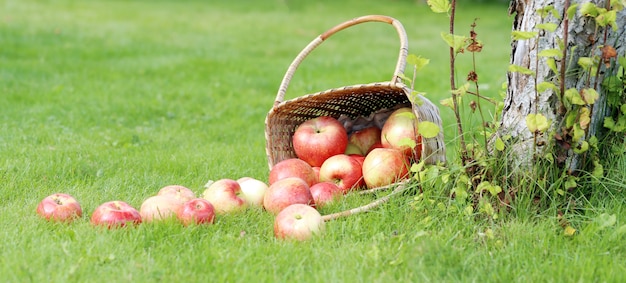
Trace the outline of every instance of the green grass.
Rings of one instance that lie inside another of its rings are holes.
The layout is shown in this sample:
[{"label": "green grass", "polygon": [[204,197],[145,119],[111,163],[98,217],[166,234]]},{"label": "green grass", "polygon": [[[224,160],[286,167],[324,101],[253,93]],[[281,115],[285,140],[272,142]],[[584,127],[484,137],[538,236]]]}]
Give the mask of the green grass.
[{"label": "green grass", "polygon": [[[268,169],[264,149],[264,119],[275,98],[278,85],[291,60],[312,39],[335,24],[363,14],[387,14],[400,20],[407,30],[411,52],[430,59],[430,64],[418,77],[418,88],[434,101],[445,98],[448,86],[448,56],[438,33],[448,30],[445,16],[432,14],[422,2],[410,1],[68,1],[3,0],[0,7],[0,282],[173,282],[190,281],[245,282],[435,282],[447,281],[538,282],[622,282],[626,271],[626,237],[624,199],[626,160],[623,156],[608,158],[607,180],[590,180],[586,185],[603,192],[580,202],[582,213],[570,219],[579,234],[565,238],[554,211],[531,213],[520,205],[510,217],[497,221],[469,218],[439,205],[445,202],[437,188],[427,188],[428,201],[415,201],[407,195],[369,213],[327,223],[324,237],[301,243],[275,241],[272,232],[273,216],[258,209],[220,217],[213,226],[183,228],[175,223],[145,224],[133,229],[107,230],[93,228],[87,221],[94,208],[105,201],[120,199],[136,207],[162,186],[181,183],[199,193],[207,180],[248,176],[267,180]],[[334,35],[302,63],[289,87],[288,98],[340,86],[390,80],[397,57],[398,38],[391,26],[368,23]],[[478,66],[483,94],[496,98],[508,64],[510,22],[504,5],[461,5],[456,30],[467,31],[474,18],[479,16],[477,32],[486,45]],[[77,196],[87,215],[72,225],[51,224],[40,219],[34,211],[39,200],[57,191]],[[372,197],[349,196],[344,202],[322,210],[326,214],[368,202]],[[442,108],[446,137],[450,147],[454,147],[453,112]],[[469,71],[469,62],[465,59],[459,63],[460,73]],[[601,220],[613,215],[617,220],[602,227]]]}]

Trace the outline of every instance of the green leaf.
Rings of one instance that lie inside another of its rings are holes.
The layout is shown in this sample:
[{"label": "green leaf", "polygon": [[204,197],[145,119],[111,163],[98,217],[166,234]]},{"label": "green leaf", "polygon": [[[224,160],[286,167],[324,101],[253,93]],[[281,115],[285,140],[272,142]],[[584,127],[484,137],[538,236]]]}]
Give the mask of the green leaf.
[{"label": "green leaf", "polygon": [[615,126],[615,122],[612,117],[605,117],[603,126],[606,128],[611,129],[609,130],[614,130]]},{"label": "green leaf", "polygon": [[525,119],[526,121],[527,126],[531,133],[534,133],[538,131],[543,132],[549,128],[549,124],[547,119],[544,115],[531,113],[527,115]]},{"label": "green leaf", "polygon": [[554,32],[556,30],[557,26],[557,24],[551,23],[541,23],[543,24],[538,24],[535,26],[539,29],[542,29],[547,31],[550,32]]},{"label": "green leaf", "polygon": [[554,57],[559,58],[563,53],[561,50],[557,49],[546,49],[541,51],[540,51],[538,55],[540,57]]},{"label": "green leaf", "polygon": [[539,93],[543,93],[545,91],[549,89],[551,89],[555,92],[558,92],[558,90],[557,86],[553,83],[546,81],[541,81],[537,86],[537,90]]},{"label": "green leaf", "polygon": [[440,100],[440,104],[443,106],[445,106],[451,108],[453,111],[454,109],[454,105],[452,97]]},{"label": "green leaf", "polygon": [[598,162],[600,161],[595,161],[593,162],[594,168],[593,166],[592,176],[597,177],[595,178],[600,178],[604,176],[603,165]]},{"label": "green leaf", "polygon": [[579,146],[578,146],[573,149],[574,153],[579,154],[581,154],[585,152],[589,149],[589,145],[587,141],[582,141]]},{"label": "green leaf", "polygon": [[525,40],[537,37],[538,33],[539,32],[533,31],[514,31],[511,33],[513,40]]},{"label": "green leaf", "polygon": [[498,137],[495,142],[495,146],[496,150],[501,151],[503,151],[505,149],[505,145],[503,141],[500,137]]},{"label": "green leaf", "polygon": [[556,74],[560,73],[558,71],[558,70],[555,59],[553,58],[548,58],[546,61],[547,64],[550,69],[551,70]]},{"label": "green leaf", "polygon": [[420,71],[422,69],[427,65],[428,65],[430,60],[413,54],[411,54],[407,56],[407,63],[414,66],[416,71]]},{"label": "green leaf", "polygon": [[582,129],[587,129],[589,125],[591,119],[590,115],[590,111],[588,108],[584,107],[585,108],[580,109],[579,114],[579,124]]},{"label": "green leaf", "polygon": [[612,26],[615,31],[616,29],[616,22],[617,14],[616,16],[617,11],[613,10],[611,10],[602,13],[596,17],[596,23],[601,26],[604,27],[608,25]]},{"label": "green leaf", "polygon": [[465,45],[465,43],[468,38],[464,36],[455,35],[443,32],[441,32],[441,36],[443,40],[447,43],[449,47],[453,48],[454,53],[458,53],[461,49],[462,50]]},{"label": "green leaf", "polygon": [[594,104],[597,99],[599,98],[599,94],[598,93],[595,89],[591,88],[587,88],[582,90],[582,98],[586,103],[590,105]]},{"label": "green leaf", "polygon": [[619,56],[617,60],[619,65],[625,68],[626,68],[626,55],[622,56]]},{"label": "green leaf", "polygon": [[566,190],[568,190],[576,187],[577,185],[577,179],[579,178],[572,176],[567,176],[565,183],[564,181],[564,186]]},{"label": "green leaf", "polygon": [[518,65],[512,64],[510,66],[509,64],[508,71],[511,72],[517,72],[523,74],[530,75],[534,75],[535,73],[535,72],[525,67],[523,67]]},{"label": "green leaf", "polygon": [[448,0],[427,0],[427,3],[431,10],[436,13],[446,13],[450,10],[451,6]]},{"label": "green leaf", "polygon": [[566,123],[566,127],[569,128],[573,126],[576,122],[578,117],[578,113],[574,111],[569,111],[567,114],[565,119]]},{"label": "green leaf", "polygon": [[575,88],[570,88],[565,91],[565,97],[571,104],[578,105],[584,105],[586,104],[579,93]]},{"label": "green leaf", "polygon": [[460,96],[464,95],[469,90],[470,86],[469,82],[467,82],[455,90],[452,90],[451,93],[455,95]]},{"label": "green leaf", "polygon": [[594,220],[598,225],[599,230],[615,225],[617,221],[617,218],[615,214],[611,214],[603,213],[594,218]]},{"label": "green leaf", "polygon": [[572,131],[573,132],[572,139],[574,141],[580,141],[585,135],[585,131],[581,128],[579,124],[574,124]]},{"label": "green leaf", "polygon": [[423,121],[418,123],[418,133],[424,137],[425,138],[432,138],[436,137],[439,133],[440,129],[438,125],[432,122],[427,121]]},{"label": "green leaf", "polygon": [[414,139],[408,138],[410,137],[406,137],[399,140],[397,145],[401,147],[415,148],[417,145]]},{"label": "green leaf", "polygon": [[596,17],[598,14],[598,10],[596,5],[590,2],[586,2],[581,5],[580,13],[584,16]]},{"label": "green leaf", "polygon": [[579,66],[580,66],[584,69],[587,70],[591,69],[594,65],[593,59],[590,57],[580,57],[577,62]]},{"label": "green leaf", "polygon": [[566,13],[567,14],[567,18],[571,20],[572,19],[573,19],[576,14],[576,12],[578,4],[571,4]]}]

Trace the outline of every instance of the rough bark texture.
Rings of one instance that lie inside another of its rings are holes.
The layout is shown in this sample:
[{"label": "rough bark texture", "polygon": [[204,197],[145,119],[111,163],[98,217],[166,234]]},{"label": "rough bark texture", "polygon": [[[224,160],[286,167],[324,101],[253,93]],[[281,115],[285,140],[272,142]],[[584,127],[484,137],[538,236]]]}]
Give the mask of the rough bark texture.
[{"label": "rough bark texture", "polygon": [[[564,1],[536,0],[511,0],[510,13],[515,15],[513,26],[513,30],[524,31],[537,31],[536,25],[542,23],[542,19],[535,10],[551,5],[557,9],[561,19],[548,16],[543,22],[557,23],[558,27],[555,32],[540,33],[539,39],[520,40],[512,42],[512,50],[510,63],[528,68],[536,72],[536,79],[532,76],[519,73],[508,73],[508,88],[503,111],[500,131],[502,135],[510,134],[515,142],[513,153],[518,164],[530,164],[532,155],[533,149],[542,150],[542,146],[534,147],[534,136],[528,129],[525,122],[525,117],[531,113],[541,113],[551,121],[553,130],[563,118],[563,114],[558,111],[560,106],[557,94],[550,90],[536,94],[535,85],[544,81],[550,81],[556,84],[556,76],[545,63],[546,58],[540,58],[537,64],[537,54],[542,50],[554,48],[558,48],[558,41],[563,39]],[[568,22],[568,39],[566,45],[568,49],[567,62],[572,62],[568,67],[567,76],[565,82],[565,89],[573,87],[581,89],[584,83],[573,69],[578,67],[576,63],[581,56],[590,56],[593,50],[597,50],[597,44],[603,44],[603,32],[595,34],[595,22],[578,14]],[[626,24],[626,9],[617,14],[617,31],[610,31],[608,41],[612,45],[617,40],[616,47],[620,55],[624,54],[626,39],[624,31]],[[592,128],[601,125],[603,118],[605,99],[601,99],[595,104],[593,123]],[[581,4],[585,2],[592,2],[599,6],[605,7],[605,1],[578,1],[572,0],[571,4]],[[569,166],[576,166],[576,161],[570,153]],[[542,136],[539,141],[548,139],[553,137]],[[575,52],[570,52],[575,45]],[[600,74],[599,81],[604,77]],[[593,44],[594,39],[597,43]]]}]

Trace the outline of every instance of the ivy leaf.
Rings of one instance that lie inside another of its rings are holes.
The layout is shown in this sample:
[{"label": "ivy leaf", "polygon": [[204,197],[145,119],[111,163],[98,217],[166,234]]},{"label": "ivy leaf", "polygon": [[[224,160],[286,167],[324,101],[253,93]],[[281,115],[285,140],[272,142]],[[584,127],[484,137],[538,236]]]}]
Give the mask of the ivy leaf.
[{"label": "ivy leaf", "polygon": [[531,133],[533,133],[538,132],[536,131],[542,132],[548,129],[549,128],[549,124],[547,119],[544,115],[531,113],[527,115],[525,119],[526,121],[527,126]]},{"label": "ivy leaf", "polygon": [[509,64],[508,71],[511,72],[517,72],[523,74],[530,75],[534,75],[535,73],[535,72],[525,67],[523,67],[518,65],[512,64],[510,66]]},{"label": "ivy leaf", "polygon": [[408,64],[415,66],[417,71],[421,70],[422,69],[427,65],[429,64],[429,59],[423,58],[414,54],[409,54],[411,55],[408,55],[406,60]]},{"label": "ivy leaf", "polygon": [[574,124],[573,128],[572,129],[573,134],[572,137],[573,141],[580,141],[585,135],[585,131],[581,128],[579,124]]},{"label": "ivy leaf", "polygon": [[582,99],[588,104],[590,105],[594,104],[597,99],[599,98],[599,94],[598,93],[595,89],[591,88],[585,88],[587,89],[583,89],[581,95],[582,95]]},{"label": "ivy leaf", "polygon": [[581,128],[583,129],[587,129],[589,125],[591,119],[590,116],[590,111],[588,108],[584,107],[585,108],[580,109],[579,123]]},{"label": "ivy leaf", "polygon": [[598,9],[596,5],[590,2],[586,2],[581,5],[580,13],[584,16],[595,17],[598,15]]},{"label": "ivy leaf", "polygon": [[615,122],[612,117],[605,117],[603,126],[606,128],[611,129],[609,130],[614,130],[615,126]]},{"label": "ivy leaf", "polygon": [[541,57],[551,57],[560,58],[563,53],[561,50],[557,49],[553,48],[555,49],[546,49],[539,52],[538,56]]},{"label": "ivy leaf", "polygon": [[584,105],[586,104],[579,93],[575,88],[570,88],[565,91],[565,97],[571,104],[578,105]]},{"label": "ivy leaf", "polygon": [[576,147],[573,149],[574,153],[579,154],[581,154],[585,152],[589,149],[589,145],[587,141],[582,141],[578,147]]},{"label": "ivy leaf", "polygon": [[500,137],[498,137],[495,142],[495,146],[496,150],[501,151],[503,151],[505,147],[505,145],[503,141]]},{"label": "ivy leaf", "polygon": [[450,10],[451,6],[448,0],[428,0],[427,3],[433,12],[438,13],[446,13]]},{"label": "ivy leaf", "polygon": [[571,20],[572,19],[573,19],[576,13],[576,11],[578,4],[571,4],[566,13],[567,14],[567,18]]},{"label": "ivy leaf", "polygon": [[603,177],[604,173],[603,169],[603,165],[598,161],[594,161],[593,164],[592,176],[599,178]]},{"label": "ivy leaf", "polygon": [[464,46],[467,39],[467,37],[463,36],[455,35],[443,32],[441,34],[442,39],[447,43],[449,47],[453,48],[454,53],[457,53],[462,52]]},{"label": "ivy leaf", "polygon": [[613,31],[617,29],[616,24],[615,26],[616,22],[617,14],[616,16],[617,11],[615,10],[611,10],[604,12],[597,16],[596,19],[596,23],[602,27],[609,25],[613,27]]},{"label": "ivy leaf", "polygon": [[539,32],[533,31],[514,31],[511,33],[513,40],[525,40],[537,37],[538,33]]},{"label": "ivy leaf", "polygon": [[539,93],[543,93],[545,91],[549,89],[551,89],[555,92],[559,91],[558,90],[557,86],[553,83],[545,81],[543,81],[538,84],[537,85],[537,90]]},{"label": "ivy leaf", "polygon": [[577,177],[572,176],[568,176],[565,181],[564,184],[564,188],[567,190],[575,188],[577,185]]},{"label": "ivy leaf", "polygon": [[554,32],[556,30],[557,26],[557,24],[553,23],[541,23],[543,24],[538,24],[535,26],[539,29],[542,29],[550,32]]},{"label": "ivy leaf", "polygon": [[418,133],[424,137],[425,138],[432,138],[436,137],[439,133],[440,129],[438,125],[432,122],[427,121],[423,121],[418,123]]}]

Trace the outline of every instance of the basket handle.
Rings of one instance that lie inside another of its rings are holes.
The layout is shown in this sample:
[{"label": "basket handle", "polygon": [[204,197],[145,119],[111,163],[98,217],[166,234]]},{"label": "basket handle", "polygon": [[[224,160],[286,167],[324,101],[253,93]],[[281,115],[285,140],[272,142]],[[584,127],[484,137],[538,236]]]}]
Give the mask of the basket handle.
[{"label": "basket handle", "polygon": [[406,64],[406,58],[408,54],[408,42],[405,30],[401,23],[397,19],[382,15],[368,15],[366,16],[358,17],[340,24],[323,33],[312,41],[298,54],[289,67],[280,85],[275,101],[274,106],[275,106],[284,101],[286,91],[296,69],[308,54],[310,53],[325,40],[332,35],[342,30],[355,25],[367,22],[381,22],[390,24],[396,29],[400,39],[400,45],[399,56],[391,82],[396,83],[401,81],[401,76],[404,71]]}]

